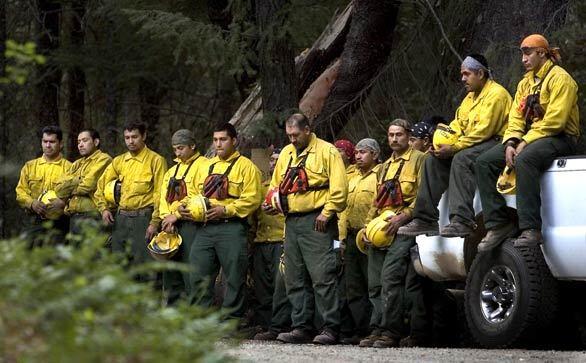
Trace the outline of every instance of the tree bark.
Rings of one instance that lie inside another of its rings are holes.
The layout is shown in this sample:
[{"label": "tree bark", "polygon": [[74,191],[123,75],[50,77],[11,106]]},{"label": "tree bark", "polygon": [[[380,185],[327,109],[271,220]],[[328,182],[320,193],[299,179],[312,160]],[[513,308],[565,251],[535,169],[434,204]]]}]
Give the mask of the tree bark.
[{"label": "tree bark", "polygon": [[260,77],[263,117],[271,119],[279,124],[287,110],[295,108],[297,104],[297,94],[294,55],[291,42],[291,35],[287,32],[283,33],[283,28],[286,23],[290,4],[288,0],[256,0],[256,19],[260,35],[259,49],[260,65]]},{"label": "tree bark", "polygon": [[[40,82],[36,85],[39,99],[38,120],[40,127],[48,125],[59,125],[59,93],[61,78],[61,72],[58,67],[49,61],[47,64],[38,66],[38,72],[41,78]],[[59,39],[61,6],[58,2],[50,0],[39,0],[38,3],[41,36],[38,40],[39,53],[43,55],[48,56],[59,47]]]},{"label": "tree bark", "polygon": [[[324,70],[326,62],[322,62],[320,56],[322,56],[334,59],[341,54],[350,23],[352,8],[351,2],[346,9],[341,13],[335,15],[319,37],[314,43],[310,50],[302,53],[295,58],[295,66],[298,74],[297,93],[303,95],[307,88],[320,74],[320,70]],[[248,146],[250,140],[254,138],[254,129],[258,121],[263,117],[262,106],[261,87],[257,85],[235,113],[229,121],[238,129],[241,144]]]},{"label": "tree bark", "polygon": [[157,83],[142,78],[139,83],[140,109],[141,121],[147,125],[147,143],[152,143],[152,141],[158,137],[158,126],[160,115],[160,103],[163,96],[163,91],[159,89]]},{"label": "tree bark", "polygon": [[314,122],[314,129],[319,136],[332,141],[344,127],[353,113],[360,107],[360,100],[369,90],[373,79],[380,71],[388,59],[391,49],[393,32],[397,22],[397,17],[401,1],[397,0],[355,0],[350,29],[346,41],[341,57],[341,62],[338,77],[326,101],[322,112]]},{"label": "tree bark", "polygon": [[[69,107],[68,111],[70,124],[69,129],[68,155],[72,158],[78,158],[77,138],[80,131],[84,128],[85,94],[86,80],[84,71],[79,66],[75,66],[68,70],[69,75],[68,80],[68,103]],[[85,36],[82,21],[85,12],[86,4],[84,0],[73,2],[73,8],[71,14],[71,29],[70,34],[71,44],[74,49],[79,48],[83,45]]]},{"label": "tree bark", "polygon": [[467,49],[487,54],[491,67],[494,71],[498,81],[502,82],[514,92],[516,85],[524,71],[521,65],[521,57],[518,47],[525,36],[535,33],[542,33],[547,37],[560,28],[565,22],[567,10],[568,0],[551,0],[538,2],[519,0],[512,0],[500,2],[480,2],[477,20],[473,29],[473,33],[466,45]]},{"label": "tree bark", "polygon": [[[5,162],[5,158],[7,155],[8,133],[9,128],[6,124],[7,104],[7,99],[4,90],[0,89],[0,124],[3,125],[0,137],[0,165]],[[6,9],[7,11],[6,1],[0,1],[0,78],[5,77],[5,68],[6,64],[5,51],[5,47],[7,36]],[[0,238],[6,238],[6,218],[8,209],[7,198],[8,193],[6,176],[2,173],[0,177]]]}]

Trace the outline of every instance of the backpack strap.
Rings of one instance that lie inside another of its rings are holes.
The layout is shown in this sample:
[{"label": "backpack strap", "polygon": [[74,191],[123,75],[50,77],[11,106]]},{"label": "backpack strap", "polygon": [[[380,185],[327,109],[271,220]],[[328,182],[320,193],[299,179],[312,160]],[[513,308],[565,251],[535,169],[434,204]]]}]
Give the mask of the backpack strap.
[{"label": "backpack strap", "polygon": [[[182,177],[182,179],[185,179],[190,169],[195,162],[196,161],[202,156],[200,154],[199,156],[195,158],[195,159],[191,161],[187,168]],[[175,172],[174,178],[177,173],[178,167],[176,171]]]}]

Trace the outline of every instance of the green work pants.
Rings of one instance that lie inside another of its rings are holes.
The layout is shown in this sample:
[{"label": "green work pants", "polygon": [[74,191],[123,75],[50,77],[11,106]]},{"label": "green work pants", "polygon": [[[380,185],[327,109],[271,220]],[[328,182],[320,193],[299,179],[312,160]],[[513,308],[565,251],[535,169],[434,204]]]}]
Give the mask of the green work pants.
[{"label": "green work pants", "polygon": [[[554,137],[546,137],[533,142],[525,147],[515,160],[516,183],[516,195],[517,211],[519,219],[519,226],[520,230],[531,229],[541,229],[541,214],[540,177],[551,165],[557,157],[569,155],[575,152],[575,142],[562,134]],[[487,229],[492,229],[498,226],[509,222],[509,216],[507,211],[506,202],[503,197],[496,189],[496,183],[499,175],[505,167],[505,145],[498,144],[480,156],[476,164],[476,176],[483,209],[484,223]]]},{"label": "green work pants", "polygon": [[87,226],[92,225],[92,226],[96,225],[100,226],[98,230],[103,230],[101,217],[97,211],[94,213],[77,213],[70,216],[69,233],[74,235],[78,235],[82,234],[84,226]]},{"label": "green work pants", "polygon": [[[179,299],[187,299],[190,294],[190,287],[189,278],[190,274],[188,271],[166,270],[162,272],[163,294],[168,305],[172,305],[179,301]],[[188,221],[178,221],[176,226],[179,234],[182,238],[182,242],[177,253],[173,256],[172,261],[177,263],[181,263],[191,267],[190,255],[191,247],[195,238],[197,230],[197,226],[195,223]]]},{"label": "green work pants", "polygon": [[216,277],[221,266],[226,282],[226,289],[222,307],[228,311],[231,318],[241,318],[245,311],[245,285],[248,261],[247,252],[247,232],[248,228],[242,220],[230,220],[213,223],[200,224],[189,255],[189,260],[194,270],[190,274],[190,284],[191,302],[206,307],[211,307],[213,300]]},{"label": "green work pants", "polygon": [[409,314],[410,335],[425,341],[430,337],[432,322],[432,314],[428,309],[425,298],[426,284],[427,282],[425,278],[417,274],[413,264],[410,259],[408,263],[407,274],[405,280],[405,297],[407,301],[406,307],[407,306]]},{"label": "green work pants", "polygon": [[257,303],[255,310],[255,323],[261,326],[265,330],[269,328],[271,321],[273,302],[273,296],[275,291],[277,275],[279,274],[279,268],[280,260],[283,249],[283,242],[254,242],[252,245],[253,252],[252,275],[254,283],[254,292]]},{"label": "green work pants", "polygon": [[65,242],[65,237],[69,228],[69,217],[64,215],[56,220],[43,220],[37,215],[30,215],[27,217],[28,222],[23,234],[24,239],[27,240],[30,248],[47,245],[64,244]]},{"label": "green work pants", "polygon": [[313,329],[313,310],[309,303],[307,284],[310,283],[314,291],[316,308],[324,327],[337,335],[340,325],[340,318],[337,273],[338,269],[337,255],[333,248],[333,240],[338,236],[337,221],[334,217],[327,223],[327,232],[319,232],[314,230],[314,222],[320,211],[306,214],[288,215],[286,220],[285,237],[285,270],[287,294],[292,306],[292,328]]},{"label": "green work pants", "polygon": [[[286,290],[284,271],[281,271],[278,266],[275,276],[275,283],[272,304],[272,315],[270,325],[270,330],[277,333],[288,331],[291,326],[291,305],[288,298]],[[310,307],[313,305],[313,294],[311,294],[311,298]],[[312,307],[311,312],[315,309]]]},{"label": "green work pants", "polygon": [[[134,266],[153,261],[153,259],[149,254],[147,248],[148,241],[144,238],[151,219],[151,213],[147,213],[130,216],[118,212],[115,217],[112,234],[111,243],[112,252],[126,255],[131,266]],[[155,274],[141,274],[134,277],[139,281],[149,281],[154,280]]]},{"label": "green work pants", "polygon": [[359,251],[355,243],[356,237],[356,231],[349,231],[344,254],[344,276],[346,288],[346,299],[350,315],[349,317],[352,321],[352,325],[356,335],[362,336],[367,335],[369,326],[372,305],[369,300],[368,287],[368,256]]},{"label": "green work pants", "polygon": [[414,213],[414,217],[429,222],[437,221],[439,217],[438,205],[444,191],[449,190],[449,217],[451,221],[457,221],[470,225],[475,224],[475,213],[473,207],[473,200],[476,189],[476,183],[474,167],[475,162],[479,155],[498,143],[493,139],[459,151],[451,159],[441,159],[431,156],[426,158],[421,182],[418,191]]},{"label": "green work pants", "polygon": [[386,249],[368,248],[367,252],[368,262],[368,294],[369,300],[372,306],[372,310],[369,325],[371,330],[382,328],[382,318],[383,304],[381,295],[382,287],[382,281],[381,277],[382,269],[387,251]]},{"label": "green work pants", "polygon": [[[406,332],[404,321],[407,311],[407,307],[411,306],[410,316],[414,311],[414,307],[419,308],[419,304],[424,301],[408,301],[406,298],[406,287],[417,283],[412,280],[418,277],[414,272],[409,273],[409,265],[411,264],[410,253],[410,249],[415,243],[416,238],[398,235],[386,252],[380,276],[381,280],[382,320],[381,326],[391,337],[400,338],[406,334],[412,333],[414,336],[427,328],[418,326],[421,322],[421,319],[411,319],[411,325],[410,332]],[[413,297],[413,291],[408,297]],[[414,316],[418,316],[416,311]]]}]

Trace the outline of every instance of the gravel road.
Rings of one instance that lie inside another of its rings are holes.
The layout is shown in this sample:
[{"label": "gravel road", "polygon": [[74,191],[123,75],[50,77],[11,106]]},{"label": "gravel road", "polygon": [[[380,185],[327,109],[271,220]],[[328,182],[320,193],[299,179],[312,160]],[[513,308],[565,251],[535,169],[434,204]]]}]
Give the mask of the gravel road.
[{"label": "gravel road", "polygon": [[369,348],[361,348],[350,346],[336,346],[330,347],[310,345],[289,345],[278,343],[266,342],[245,341],[236,347],[224,347],[230,355],[245,361],[260,362],[277,362],[281,363],[296,362],[334,362],[338,363],[353,362],[466,362],[534,362],[538,361],[555,362],[586,362],[586,352],[571,351],[531,350],[498,350],[464,349],[410,348],[383,349]]}]

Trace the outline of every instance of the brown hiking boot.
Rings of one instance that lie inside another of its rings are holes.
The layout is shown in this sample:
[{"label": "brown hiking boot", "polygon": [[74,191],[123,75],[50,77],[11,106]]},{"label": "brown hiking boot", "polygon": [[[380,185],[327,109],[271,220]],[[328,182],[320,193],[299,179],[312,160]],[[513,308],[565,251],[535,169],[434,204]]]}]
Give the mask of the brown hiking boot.
[{"label": "brown hiking boot", "polygon": [[338,340],[337,341],[337,337],[332,331],[325,329],[322,332],[314,338],[313,341],[314,344],[327,345],[332,345],[337,344]]},{"label": "brown hiking boot", "polygon": [[374,342],[373,347],[376,348],[389,348],[398,347],[400,342],[399,339],[384,335],[382,335],[378,340]]},{"label": "brown hiking boot", "polygon": [[271,341],[276,340],[278,335],[276,332],[270,331],[263,331],[265,332],[260,332],[255,335],[253,339],[253,340],[266,341]]},{"label": "brown hiking boot", "polygon": [[423,347],[427,346],[427,339],[422,338],[420,337],[412,336],[408,336],[400,340],[399,345],[401,347]]},{"label": "brown hiking boot", "polygon": [[512,237],[517,231],[516,227],[513,223],[508,223],[497,227],[488,231],[486,235],[478,246],[478,252],[485,252],[490,250],[500,245],[504,241],[508,238]]},{"label": "brown hiking boot", "polygon": [[431,222],[427,222],[417,218],[415,218],[409,223],[403,226],[398,229],[397,234],[402,235],[408,236],[415,237],[419,235],[436,236],[439,234],[439,226],[437,221]]},{"label": "brown hiking boot", "polygon": [[366,337],[359,342],[359,347],[372,347],[374,343],[375,342],[380,339],[381,335],[381,331],[378,329],[374,329],[371,334]]},{"label": "brown hiking boot", "polygon": [[534,247],[538,246],[543,243],[543,237],[541,231],[536,229],[527,229],[523,230],[519,237],[514,241],[514,247],[520,248],[525,247]]},{"label": "brown hiking boot", "polygon": [[440,235],[444,237],[466,237],[473,233],[475,229],[475,226],[470,226],[464,223],[457,221],[455,221],[442,228]]},{"label": "brown hiking boot", "polygon": [[301,329],[294,329],[293,331],[286,333],[281,333],[277,336],[277,340],[285,343],[296,344],[304,344],[312,342],[313,336],[309,331]]}]

